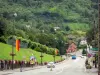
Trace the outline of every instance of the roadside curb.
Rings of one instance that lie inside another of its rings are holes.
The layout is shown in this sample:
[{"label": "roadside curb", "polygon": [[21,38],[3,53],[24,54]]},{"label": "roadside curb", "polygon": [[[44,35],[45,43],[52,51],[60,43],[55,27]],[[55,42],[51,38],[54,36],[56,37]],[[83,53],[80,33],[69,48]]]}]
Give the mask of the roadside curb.
[{"label": "roadside curb", "polygon": [[[6,71],[8,70],[0,71],[0,75],[6,75],[13,74],[15,72],[20,72],[20,68],[18,69],[12,70],[10,70]],[[39,69],[44,66],[37,66],[39,67],[29,68],[23,68],[22,72],[32,70],[37,69]]]},{"label": "roadside curb", "polygon": [[[20,72],[20,68],[12,70],[8,70],[0,71],[0,75],[6,75],[13,74],[15,72]],[[36,66],[32,68],[33,67],[24,68],[23,66],[22,71],[22,72],[32,70],[39,69],[47,66],[45,65],[41,66]],[[56,65],[62,64],[63,63],[69,60],[68,58],[67,60],[61,61],[63,62],[56,63]]]}]

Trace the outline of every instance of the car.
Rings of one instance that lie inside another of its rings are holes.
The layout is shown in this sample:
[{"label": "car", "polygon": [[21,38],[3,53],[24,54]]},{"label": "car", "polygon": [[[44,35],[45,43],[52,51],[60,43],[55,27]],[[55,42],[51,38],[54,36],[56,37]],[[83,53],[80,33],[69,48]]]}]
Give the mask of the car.
[{"label": "car", "polygon": [[79,57],[84,58],[84,56],[80,55],[79,56]]},{"label": "car", "polygon": [[72,59],[76,59],[76,55],[72,55]]},{"label": "car", "polygon": [[55,68],[55,63],[54,62],[50,62],[47,64],[47,68],[52,68],[50,67]]}]

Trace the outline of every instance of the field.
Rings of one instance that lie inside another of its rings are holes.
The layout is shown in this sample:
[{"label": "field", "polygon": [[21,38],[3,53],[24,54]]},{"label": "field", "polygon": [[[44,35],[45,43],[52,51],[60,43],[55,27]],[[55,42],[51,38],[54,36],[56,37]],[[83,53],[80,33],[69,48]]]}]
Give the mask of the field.
[{"label": "field", "polygon": [[[42,61],[41,60],[40,55],[42,54],[39,52],[35,51],[31,49],[23,49],[22,47],[18,53],[14,47],[14,53],[17,55],[13,58],[16,60],[25,60],[29,61],[31,56],[35,56],[38,62]],[[12,46],[10,45],[5,44],[1,43],[0,44],[0,60],[11,60],[12,56],[11,58],[10,54],[12,51]],[[52,55],[50,55],[43,53],[44,58],[43,56],[43,62],[49,62],[54,60]],[[56,61],[61,59],[61,57],[60,56],[56,56]]]}]

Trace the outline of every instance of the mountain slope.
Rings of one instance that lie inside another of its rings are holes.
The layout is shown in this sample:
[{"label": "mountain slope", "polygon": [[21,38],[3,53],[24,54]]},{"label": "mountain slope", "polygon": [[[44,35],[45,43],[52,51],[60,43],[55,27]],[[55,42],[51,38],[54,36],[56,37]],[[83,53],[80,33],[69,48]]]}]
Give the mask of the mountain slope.
[{"label": "mountain slope", "polygon": [[[22,49],[22,47],[18,53],[14,48],[14,53],[17,55],[13,58],[16,60],[25,60],[29,61],[31,56],[35,56],[38,62],[40,63],[41,62],[41,58],[40,57],[41,53],[30,49]],[[2,59],[11,60],[12,58],[10,55],[10,54],[12,51],[12,46],[10,45],[5,44],[1,43],[0,44],[0,59],[4,60]],[[44,57],[43,58],[43,62],[47,62],[55,60],[54,59],[52,55],[49,55],[44,53],[43,55]],[[56,60],[60,60],[61,58],[58,56],[56,56]]]},{"label": "mountain slope", "polygon": [[[16,35],[16,36],[36,42],[38,42],[44,45],[46,45],[50,47],[57,48],[62,52],[62,50],[64,50],[63,53],[64,55],[66,51],[65,43],[68,42],[69,38],[69,37],[67,36],[72,35],[76,38],[75,39],[78,37],[85,36],[85,33],[89,30],[93,23],[94,15],[94,13],[97,13],[97,11],[95,8],[95,4],[94,0],[0,0],[0,25],[4,26],[5,25],[7,26],[0,28],[0,32],[4,32],[2,34],[0,33],[0,38],[1,36],[5,37],[2,39],[4,39],[10,36],[11,35]],[[14,13],[17,13],[17,16],[14,16]]]}]

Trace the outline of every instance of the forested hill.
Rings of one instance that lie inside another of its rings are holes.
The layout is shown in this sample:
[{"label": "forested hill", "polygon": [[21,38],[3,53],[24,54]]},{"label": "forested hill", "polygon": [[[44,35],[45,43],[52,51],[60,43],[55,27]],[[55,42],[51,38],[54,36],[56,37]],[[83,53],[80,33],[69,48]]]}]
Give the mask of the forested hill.
[{"label": "forested hill", "polygon": [[[17,16],[16,21],[16,27],[20,29],[24,27],[22,26],[29,25],[37,30],[38,29],[43,29],[47,31],[48,32],[50,32],[50,29],[52,29],[52,27],[58,26],[62,28],[63,29],[65,28],[63,27],[70,24],[68,23],[79,23],[80,26],[80,23],[83,23],[83,26],[85,23],[85,25],[89,24],[92,18],[91,18],[93,14],[93,10],[92,9],[94,8],[91,8],[92,4],[91,0],[0,0],[0,12],[1,16],[2,16],[7,19],[10,20],[12,20],[12,18],[11,14],[15,12],[19,15]],[[78,29],[82,30],[81,28]],[[85,27],[86,26],[82,27],[85,28]],[[20,27],[21,26],[23,27]]]},{"label": "forested hill", "polygon": [[[94,1],[96,0],[0,0],[0,32],[0,36],[5,36],[7,37],[14,34],[14,35],[25,38],[25,39],[29,39],[33,41],[42,43],[47,45],[47,42],[49,46],[54,46],[54,44],[49,40],[55,40],[52,38],[61,39],[64,41],[66,41],[66,35],[72,34],[75,35],[74,37],[80,36],[85,34],[82,32],[86,32],[89,28],[89,25],[91,25],[91,21],[93,20],[93,15],[95,6],[94,8],[93,6],[95,5]],[[13,16],[14,13],[17,13],[17,17]],[[49,39],[45,39],[43,40],[44,37],[50,38]],[[42,34],[41,36],[41,32],[45,32]],[[13,29],[14,27],[14,31]]]}]

